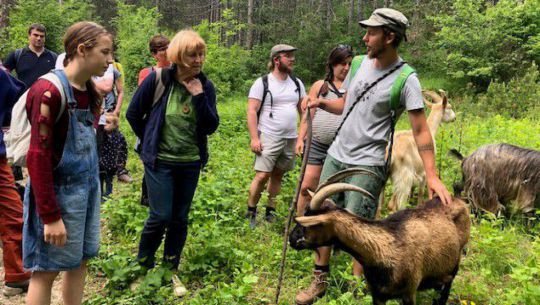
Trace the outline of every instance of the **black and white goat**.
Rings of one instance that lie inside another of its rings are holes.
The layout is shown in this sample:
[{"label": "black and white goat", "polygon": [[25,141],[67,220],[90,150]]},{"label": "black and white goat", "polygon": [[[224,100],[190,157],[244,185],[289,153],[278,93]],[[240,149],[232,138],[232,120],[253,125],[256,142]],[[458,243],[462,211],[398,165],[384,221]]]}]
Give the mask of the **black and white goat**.
[{"label": "black and white goat", "polygon": [[337,181],[347,176],[363,170],[357,169],[338,173],[320,186],[313,196],[306,216],[296,218],[297,225],[288,237],[292,247],[298,250],[307,249],[315,249],[322,246],[333,246],[349,253],[362,264],[366,280],[375,305],[381,305],[392,299],[401,299],[404,305],[416,305],[416,291],[426,289],[436,289],[441,292],[438,300],[434,300],[435,305],[446,305],[452,283],[459,267],[462,251],[469,239],[470,229],[469,211],[463,201],[456,199],[450,204],[444,205],[437,199],[430,200],[415,208],[398,211],[384,220],[369,220],[355,215],[343,209],[338,208],[328,197],[334,194],[345,191],[356,191],[374,197],[361,188]]}]

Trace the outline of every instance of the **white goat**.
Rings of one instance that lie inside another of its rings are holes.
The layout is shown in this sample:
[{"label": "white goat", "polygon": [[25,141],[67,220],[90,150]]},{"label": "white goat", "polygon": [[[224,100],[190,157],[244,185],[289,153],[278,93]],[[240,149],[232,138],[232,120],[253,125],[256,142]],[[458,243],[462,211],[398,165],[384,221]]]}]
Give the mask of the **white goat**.
[{"label": "white goat", "polygon": [[[403,208],[410,195],[414,185],[418,185],[418,203],[423,202],[424,192],[426,185],[426,180],[424,167],[415,142],[412,130],[405,130],[395,132],[390,171],[390,178],[393,184],[393,193],[388,205],[389,210],[392,212]],[[450,122],[454,121],[456,116],[451,106],[448,102],[445,92],[440,90],[440,95],[432,91],[423,91],[424,102],[431,111],[427,119],[427,123],[432,136],[432,140],[435,148],[435,136],[441,122]],[[384,202],[384,189],[381,195],[377,215],[379,215]],[[428,97],[434,102],[429,102]]]}]

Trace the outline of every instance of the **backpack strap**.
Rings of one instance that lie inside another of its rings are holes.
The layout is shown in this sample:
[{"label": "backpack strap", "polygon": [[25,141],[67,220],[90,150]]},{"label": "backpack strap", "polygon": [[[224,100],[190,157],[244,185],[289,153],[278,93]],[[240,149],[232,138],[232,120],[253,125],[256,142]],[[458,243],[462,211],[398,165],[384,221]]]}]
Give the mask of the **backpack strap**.
[{"label": "backpack strap", "polygon": [[404,64],[402,69],[400,73],[395,80],[391,88],[390,95],[390,108],[395,111],[398,109],[400,102],[401,92],[408,78],[411,74],[416,72],[409,64]]},{"label": "backpack strap", "polygon": [[164,69],[162,68],[157,68],[155,69],[156,75],[155,86],[152,108],[157,104],[163,95],[165,91],[165,85],[163,81],[163,77]]},{"label": "backpack strap", "polygon": [[268,79],[268,74],[264,74],[266,75],[262,76],[263,90],[263,94],[260,107],[257,113],[257,118],[259,118],[262,111],[263,105],[267,96],[269,92],[270,94],[270,98],[271,106],[270,115],[269,115],[272,119],[273,115],[271,109],[272,111],[273,102],[273,98],[272,94],[269,90]]},{"label": "backpack strap", "polygon": [[69,83],[65,74],[64,70],[60,69],[56,70],[52,70],[51,73],[48,73],[40,77],[49,81],[59,90],[61,97],[61,101],[60,110],[55,121],[58,122],[64,111],[66,107],[66,104],[70,104],[74,107],[76,107],[76,101],[75,101],[71,85]]},{"label": "backpack strap", "polygon": [[20,60],[21,54],[22,56],[23,50],[25,48],[18,48],[20,49],[16,49],[15,52],[14,56],[16,61],[15,64],[15,69],[17,69],[18,64]]},{"label": "backpack strap", "polygon": [[388,151],[387,158],[385,163],[385,167],[386,175],[388,176],[390,172],[391,161],[394,141],[395,128],[397,121],[397,110],[399,106],[400,102],[401,92],[405,84],[407,79],[411,74],[415,72],[413,68],[406,63],[404,63],[400,73],[397,77],[392,85],[390,93],[390,97],[389,104],[390,102],[391,123],[390,136],[388,144]]},{"label": "backpack strap", "polygon": [[298,78],[293,75],[289,75],[291,79],[292,79],[295,84],[297,89],[296,90],[298,93],[298,98],[300,102],[301,99],[301,93],[300,86]]},{"label": "backpack strap", "polygon": [[349,81],[352,81],[360,67],[360,66],[363,61],[365,57],[365,55],[359,55],[354,57],[351,63],[350,74]]}]

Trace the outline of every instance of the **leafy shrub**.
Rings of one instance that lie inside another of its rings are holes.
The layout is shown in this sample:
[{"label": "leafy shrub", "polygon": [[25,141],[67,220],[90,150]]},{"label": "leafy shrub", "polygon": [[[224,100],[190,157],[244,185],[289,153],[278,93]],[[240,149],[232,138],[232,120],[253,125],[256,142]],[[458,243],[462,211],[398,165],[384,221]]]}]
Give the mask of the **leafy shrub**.
[{"label": "leafy shrub", "polygon": [[19,0],[14,8],[10,11],[9,18],[9,27],[2,29],[0,39],[0,54],[5,55],[9,52],[15,49],[27,46],[28,42],[28,27],[34,23],[41,23],[47,28],[46,47],[58,53],[62,53],[64,48],[62,42],[63,36],[67,28],[73,23],[84,20],[91,20],[98,21],[92,14],[93,10],[92,5],[85,1],[67,0],[60,4],[54,0]]},{"label": "leafy shrub", "polygon": [[204,67],[204,71],[215,86],[219,97],[225,97],[237,92],[246,92],[253,80],[252,76],[244,63],[246,59],[250,57],[250,52],[237,44],[234,44],[228,47],[219,41],[222,30],[228,29],[225,35],[233,35],[240,25],[231,17],[227,15],[227,10],[224,11],[225,21],[221,22],[215,22],[210,24],[206,19],[194,28],[203,38],[207,45],[207,54]]},{"label": "leafy shrub", "polygon": [[154,35],[160,33],[157,23],[161,16],[154,7],[150,9],[133,5],[129,5],[119,1],[118,4],[118,17],[115,18],[114,23],[117,29],[117,36],[116,38],[118,46],[117,54],[127,74],[125,79],[128,87],[135,88],[137,84],[138,74],[142,68],[155,65],[155,63],[149,51],[148,46],[149,39]]},{"label": "leafy shrub", "polygon": [[485,112],[495,112],[515,118],[539,116],[540,107],[540,73],[537,66],[534,63],[526,72],[524,76],[515,78],[506,83],[502,82],[491,82],[486,93],[479,96],[478,102]]},{"label": "leafy shrub", "polygon": [[493,5],[481,0],[456,0],[453,6],[453,11],[446,15],[434,17],[435,24],[441,28],[436,34],[438,46],[447,52],[446,63],[448,75],[458,78],[463,78],[485,89],[493,78],[505,82],[515,75],[519,75],[521,70],[540,58],[540,4],[538,0],[526,0],[522,1],[502,0]]}]

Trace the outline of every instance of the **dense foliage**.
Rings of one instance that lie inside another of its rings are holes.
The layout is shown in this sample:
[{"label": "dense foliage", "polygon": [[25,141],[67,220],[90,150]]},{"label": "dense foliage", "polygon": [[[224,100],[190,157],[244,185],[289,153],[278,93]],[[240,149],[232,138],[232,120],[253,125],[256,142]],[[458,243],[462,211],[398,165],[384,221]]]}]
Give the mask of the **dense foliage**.
[{"label": "dense foliage", "polygon": [[440,30],[436,33],[437,41],[437,46],[446,51],[447,55],[445,60],[449,75],[458,78],[464,78],[482,86],[486,87],[492,79],[507,81],[516,75],[521,75],[523,70],[530,66],[533,61],[540,62],[540,0],[515,1],[511,0],[501,0],[495,5],[479,0],[458,0],[454,2],[452,13],[445,15],[440,15],[434,19]]},{"label": "dense foliage", "polygon": [[27,46],[28,42],[28,28],[33,23],[42,23],[47,27],[46,47],[58,53],[63,53],[63,44],[62,40],[66,29],[72,24],[78,21],[85,20],[92,20],[99,22],[93,14],[94,9],[93,5],[84,1],[70,0],[65,1],[60,6],[56,0],[19,0],[16,5],[11,11],[9,17],[10,24],[8,28],[0,29],[0,54],[7,55],[7,53],[17,48],[21,48]]},{"label": "dense foliage", "polygon": [[[277,42],[289,43],[298,47],[295,73],[307,85],[324,74],[324,64],[328,51],[338,43],[351,44],[358,53],[364,51],[358,19],[366,18],[374,7],[382,6],[382,1],[350,0],[254,0],[253,22],[249,24],[246,17],[247,1],[137,0],[10,0],[8,25],[0,30],[0,54],[3,59],[10,50],[27,45],[27,26],[39,21],[48,27],[47,47],[62,53],[61,38],[66,28],[75,21],[88,19],[103,23],[116,35],[117,55],[125,69],[129,96],[134,90],[139,69],[154,64],[148,49],[148,40],[153,34],[164,33],[170,37],[181,28],[192,25],[207,41],[208,52],[204,70],[217,87],[221,127],[210,139],[210,162],[202,175],[191,213],[190,233],[181,264],[179,275],[191,291],[184,300],[175,299],[168,283],[172,272],[160,267],[152,269],[135,292],[129,290],[128,285],[141,271],[134,259],[147,209],[139,204],[142,165],[135,154],[130,155],[128,166],[138,182],[128,185],[116,185],[113,197],[103,205],[102,248],[98,259],[92,261],[85,304],[269,304],[273,302],[278,273],[286,208],[293,195],[299,168],[286,176],[282,192],[278,199],[279,221],[250,230],[243,218],[249,183],[253,176],[252,161],[245,119],[246,92],[256,77],[265,73],[270,47]],[[423,88],[446,89],[457,115],[457,121],[441,127],[437,136],[437,163],[440,174],[447,186],[460,179],[459,162],[445,155],[449,148],[456,148],[467,155],[483,144],[504,142],[540,150],[540,73],[536,64],[540,59],[540,0],[502,1],[461,0],[451,1],[400,0],[384,1],[405,12],[412,24],[408,43],[403,44],[400,50],[403,57],[418,69]],[[509,221],[486,216],[475,219],[470,245],[451,295],[452,300],[464,305],[480,304],[493,305],[505,304],[530,305],[540,304],[540,227],[525,225],[518,215]],[[364,281],[351,276],[350,258],[343,253],[332,258],[331,289],[317,304],[345,305],[369,302]],[[281,304],[291,304],[298,289],[307,286],[313,262],[309,252],[289,251]],[[131,148],[136,138],[123,120],[121,127]],[[429,304],[430,293],[420,293],[420,304]],[[410,128],[407,119],[401,119],[398,129]],[[247,43],[249,30],[253,31],[253,45]]]},{"label": "dense foliage", "polygon": [[117,50],[117,57],[122,64],[126,71],[129,71],[125,78],[128,85],[133,88],[137,85],[138,73],[142,68],[155,65],[154,61],[149,50],[148,41],[150,37],[160,33],[157,23],[161,16],[155,9],[147,9],[126,4],[117,1],[118,9],[118,16],[113,20],[117,30],[116,36]]},{"label": "dense foliage", "polygon": [[[104,231],[103,244],[99,258],[93,263],[88,304],[149,304],[188,304],[195,305],[220,304],[273,304],[279,269],[284,222],[298,175],[298,168],[286,176],[284,187],[278,199],[279,221],[273,224],[262,223],[254,230],[250,230],[244,218],[247,190],[253,174],[252,159],[246,127],[244,98],[240,97],[219,105],[221,124],[218,132],[210,137],[210,162],[202,175],[190,216],[190,232],[181,263],[179,275],[188,286],[190,293],[185,299],[179,300],[173,297],[170,285],[166,285],[171,273],[159,267],[149,273],[137,291],[131,292],[127,287],[130,281],[140,270],[133,263],[139,236],[147,211],[139,202],[140,183],[132,185],[117,185],[114,197],[103,205]],[[518,215],[510,222],[488,216],[474,220],[471,235],[471,241],[450,297],[455,303],[497,305],[503,304],[536,305],[540,299],[540,240],[538,227],[526,227]],[[471,108],[459,99],[450,99],[459,116],[455,122],[441,126],[437,139],[439,153],[437,157],[441,175],[446,184],[450,185],[460,178],[458,161],[445,155],[449,148],[456,148],[467,155],[479,146],[487,143],[504,142],[540,149],[540,139],[529,135],[540,133],[539,120],[523,119],[509,119],[498,115],[481,118],[474,113],[463,111]],[[370,298],[367,294],[364,280],[353,278],[349,255],[342,253],[332,258],[331,289],[318,305],[369,304]],[[298,289],[309,284],[313,261],[311,253],[289,250],[280,304],[291,304]],[[140,182],[142,166],[135,156],[130,156],[128,167]],[[419,293],[419,304],[430,304],[431,292]],[[135,139],[125,123],[122,128],[131,144]],[[399,129],[410,128],[407,119],[401,119]],[[265,196],[259,206],[264,206]],[[388,197],[391,188],[386,187]]]}]

